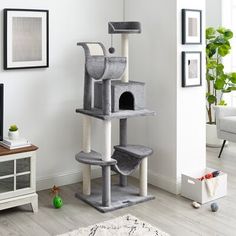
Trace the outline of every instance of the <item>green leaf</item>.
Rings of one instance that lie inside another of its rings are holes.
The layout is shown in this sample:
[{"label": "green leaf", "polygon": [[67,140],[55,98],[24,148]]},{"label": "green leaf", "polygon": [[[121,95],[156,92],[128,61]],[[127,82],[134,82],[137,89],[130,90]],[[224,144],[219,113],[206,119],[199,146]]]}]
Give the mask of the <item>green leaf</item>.
[{"label": "green leaf", "polygon": [[233,32],[231,30],[227,29],[226,31],[225,29],[224,35],[225,39],[229,40],[229,39],[233,38]]},{"label": "green leaf", "polygon": [[219,55],[223,57],[230,53],[230,47],[227,45],[221,45],[218,49],[218,51]]},{"label": "green leaf", "polygon": [[208,57],[211,57],[215,55],[216,54],[216,50],[218,46],[217,45],[213,43],[209,43],[208,45],[207,43],[206,50],[206,55],[207,53]]},{"label": "green leaf", "polygon": [[223,73],[224,67],[225,66],[221,63],[216,66],[216,70],[218,75],[222,75],[224,72]]},{"label": "green leaf", "polygon": [[209,95],[207,98],[208,103],[210,104],[214,104],[216,100],[216,97],[213,95]]},{"label": "green leaf", "polygon": [[236,87],[234,86],[230,87],[229,87],[231,91],[236,91]]},{"label": "green leaf", "polygon": [[230,81],[234,84],[236,84],[236,73],[234,72],[232,73],[230,73],[229,76]]},{"label": "green leaf", "polygon": [[226,89],[222,89],[222,92],[225,93],[230,93],[232,91],[230,87]]},{"label": "green leaf", "polygon": [[220,62],[217,66],[218,71],[219,70],[223,70],[224,69],[224,65],[221,63]]},{"label": "green leaf", "polygon": [[215,37],[215,33],[216,33],[215,29],[212,27],[210,27],[206,29],[206,39],[211,39]]},{"label": "green leaf", "polygon": [[219,101],[218,105],[225,106],[228,104],[224,101],[226,100],[220,100],[220,103]]},{"label": "green leaf", "polygon": [[219,27],[216,31],[221,34],[224,34],[226,30],[227,29],[223,27]]},{"label": "green leaf", "polygon": [[220,35],[221,36],[217,36],[216,38],[213,42],[214,44],[219,45],[224,45],[227,41],[227,39],[226,41],[224,37]]},{"label": "green leaf", "polygon": [[212,75],[208,74],[207,73],[206,78],[208,81],[214,81],[215,79]]},{"label": "green leaf", "polygon": [[218,76],[218,79],[222,80],[222,82],[223,80],[225,84],[226,82],[224,81],[228,78],[227,74],[224,74],[224,72]]},{"label": "green leaf", "polygon": [[218,79],[215,81],[214,88],[217,90],[222,90],[224,88],[225,82],[223,79]]},{"label": "green leaf", "polygon": [[207,63],[207,68],[210,69],[215,69],[217,66],[217,62],[214,60],[209,60]]}]

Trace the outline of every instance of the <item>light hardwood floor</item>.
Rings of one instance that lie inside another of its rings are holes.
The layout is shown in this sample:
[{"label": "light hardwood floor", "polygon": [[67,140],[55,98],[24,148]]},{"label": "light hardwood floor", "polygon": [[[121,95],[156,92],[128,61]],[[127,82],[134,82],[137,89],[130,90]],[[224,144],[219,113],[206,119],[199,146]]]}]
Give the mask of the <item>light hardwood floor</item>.
[{"label": "light hardwood floor", "polygon": [[[187,236],[195,235],[228,236],[236,236],[236,146],[231,144],[224,151],[221,160],[217,158],[219,148],[207,148],[207,163],[209,167],[220,169],[228,173],[228,196],[224,198],[217,200],[220,208],[217,213],[210,212],[210,204],[206,204],[197,210],[191,207],[191,201],[181,197],[173,195],[155,187],[149,186],[150,193],[156,196],[155,200],[113,212],[104,214],[100,213],[74,197],[74,194],[82,184],[75,184],[69,185],[61,187],[61,195],[64,200],[64,207],[58,210],[52,208],[51,203],[52,195],[51,197],[48,190],[38,192],[39,196],[39,212],[36,214],[32,214],[28,206],[9,209],[0,212],[0,235],[20,235],[24,236],[31,235],[35,236],[54,235],[60,234],[77,228],[86,226],[120,216],[129,213],[156,226],[166,232],[172,235]],[[138,182],[132,179],[129,181]]]}]

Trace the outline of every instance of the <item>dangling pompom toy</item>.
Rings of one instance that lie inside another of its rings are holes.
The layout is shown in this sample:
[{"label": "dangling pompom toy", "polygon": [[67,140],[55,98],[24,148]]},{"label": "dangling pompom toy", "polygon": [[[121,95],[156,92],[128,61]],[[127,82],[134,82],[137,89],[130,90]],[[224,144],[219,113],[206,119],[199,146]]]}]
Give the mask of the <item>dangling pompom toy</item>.
[{"label": "dangling pompom toy", "polygon": [[113,54],[115,52],[115,48],[113,47],[111,47],[108,49],[110,54]]},{"label": "dangling pompom toy", "polygon": [[110,54],[113,54],[115,52],[115,48],[113,46],[113,34],[111,34],[111,46],[108,50]]}]

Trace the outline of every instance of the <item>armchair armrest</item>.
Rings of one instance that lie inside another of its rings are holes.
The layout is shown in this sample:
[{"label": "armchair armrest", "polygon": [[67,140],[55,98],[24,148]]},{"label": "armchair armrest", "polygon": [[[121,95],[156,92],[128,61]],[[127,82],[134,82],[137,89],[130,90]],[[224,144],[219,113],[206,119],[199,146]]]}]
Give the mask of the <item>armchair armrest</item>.
[{"label": "armchair armrest", "polygon": [[214,107],[216,118],[217,120],[224,117],[229,116],[236,116],[236,107],[222,106],[216,106]]}]

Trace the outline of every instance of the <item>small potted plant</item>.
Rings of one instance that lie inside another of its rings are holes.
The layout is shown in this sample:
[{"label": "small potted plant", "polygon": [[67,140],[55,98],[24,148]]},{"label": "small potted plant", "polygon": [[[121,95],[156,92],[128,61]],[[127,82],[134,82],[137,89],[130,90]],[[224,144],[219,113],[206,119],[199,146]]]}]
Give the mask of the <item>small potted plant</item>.
[{"label": "small potted plant", "polygon": [[11,125],[9,129],[8,136],[10,140],[15,140],[19,138],[19,131],[17,125],[13,124],[15,125]]}]

